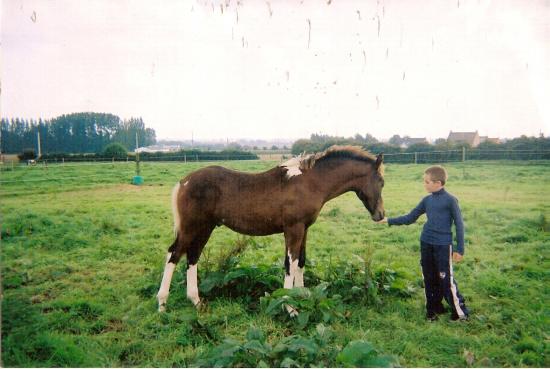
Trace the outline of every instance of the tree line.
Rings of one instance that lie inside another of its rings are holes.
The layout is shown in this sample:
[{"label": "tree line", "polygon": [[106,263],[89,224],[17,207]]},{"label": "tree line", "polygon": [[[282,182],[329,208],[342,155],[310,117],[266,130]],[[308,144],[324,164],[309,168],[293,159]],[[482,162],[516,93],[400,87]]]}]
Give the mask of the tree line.
[{"label": "tree line", "polygon": [[134,151],[136,147],[136,133],[138,134],[139,146],[148,146],[156,143],[156,134],[154,130],[146,127],[141,117],[124,120],[113,114],[105,113],[84,112],[64,115],[48,120],[39,119],[39,121],[16,118],[9,119],[2,118],[0,124],[0,152],[5,153],[21,153],[26,150],[38,151],[37,134],[40,133],[41,149],[42,154],[55,153],[99,153],[109,144],[115,142],[122,143],[129,151]]},{"label": "tree line", "polygon": [[[321,152],[333,145],[349,145],[360,146],[368,150],[373,153],[406,153],[460,150],[464,147],[469,149],[470,145],[466,143],[454,143],[442,138],[438,139],[432,144],[427,142],[411,144],[407,147],[401,147],[399,144],[401,138],[396,135],[387,143],[381,142],[373,136],[368,133],[364,136],[357,134],[353,137],[341,137],[317,134],[312,134],[309,139],[301,139],[294,142],[291,151],[294,156],[304,152],[308,153]],[[479,150],[550,150],[550,137],[544,137],[542,134],[538,137],[528,137],[524,135],[501,143],[496,143],[488,141],[481,143],[474,149]]]}]

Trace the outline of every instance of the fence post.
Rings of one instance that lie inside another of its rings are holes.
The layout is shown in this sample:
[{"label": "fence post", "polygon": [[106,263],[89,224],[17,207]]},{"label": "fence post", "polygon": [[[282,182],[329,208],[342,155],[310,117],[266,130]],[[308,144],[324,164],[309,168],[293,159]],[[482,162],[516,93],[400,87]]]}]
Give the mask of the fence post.
[{"label": "fence post", "polygon": [[415,152],[414,153],[414,164],[417,164],[417,154],[419,153]]},{"label": "fence post", "polygon": [[466,158],[466,148],[464,147],[462,147],[462,162],[465,162]]},{"label": "fence post", "polygon": [[184,152],[184,163],[187,163],[186,155]]},{"label": "fence post", "polygon": [[196,162],[198,162],[198,154],[195,155],[196,159]]},{"label": "fence post", "polygon": [[64,166],[65,162],[64,157],[62,157],[62,166]]}]

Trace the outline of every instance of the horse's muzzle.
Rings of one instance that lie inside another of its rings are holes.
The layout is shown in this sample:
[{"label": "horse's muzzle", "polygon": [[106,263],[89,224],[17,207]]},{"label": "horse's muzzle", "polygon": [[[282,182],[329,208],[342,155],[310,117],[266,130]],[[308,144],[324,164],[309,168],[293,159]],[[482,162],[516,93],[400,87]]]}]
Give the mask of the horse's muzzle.
[{"label": "horse's muzzle", "polygon": [[376,222],[382,220],[384,218],[385,214],[384,210],[380,211],[377,210],[377,211],[372,214],[371,216],[372,220]]}]

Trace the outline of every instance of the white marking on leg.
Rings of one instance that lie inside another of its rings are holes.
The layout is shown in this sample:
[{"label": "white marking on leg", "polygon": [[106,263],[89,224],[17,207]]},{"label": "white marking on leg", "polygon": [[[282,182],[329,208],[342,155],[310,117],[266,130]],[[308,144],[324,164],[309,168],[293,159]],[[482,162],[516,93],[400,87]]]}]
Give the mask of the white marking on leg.
[{"label": "white marking on leg", "polygon": [[452,246],[449,246],[449,266],[450,274],[449,278],[450,282],[450,288],[452,293],[453,303],[459,317],[461,318],[465,316],[465,314],[461,308],[460,305],[455,284],[454,283],[453,273],[452,256]]},{"label": "white marking on leg", "polygon": [[187,272],[187,296],[196,307],[200,302],[198,287],[197,274],[197,264],[193,265],[189,265]]},{"label": "white marking on leg", "polygon": [[177,238],[177,236],[180,230],[180,218],[178,208],[178,195],[180,187],[180,183],[178,182],[173,189],[172,194],[172,208],[174,224],[174,233]]},{"label": "white marking on leg", "polygon": [[296,271],[294,282],[294,287],[304,287],[304,269],[306,268],[300,268],[298,267]]},{"label": "white marking on leg", "polygon": [[294,287],[294,282],[298,267],[298,260],[293,260],[289,252],[288,256],[289,260],[289,273],[287,276],[285,273],[284,288],[286,289],[290,289]]},{"label": "white marking on leg", "polygon": [[168,263],[171,254],[168,254],[161,285],[158,292],[157,297],[159,305],[159,312],[165,311],[165,307],[169,293],[170,285],[173,273],[175,269],[176,264],[172,263]]},{"label": "white marking on leg", "polygon": [[[289,275],[285,274],[284,287],[285,289],[289,289],[293,288],[294,285],[294,281],[296,273],[296,269],[298,269],[298,260],[293,260],[289,252],[288,256],[289,260]],[[298,311],[293,307],[291,305],[285,304],[285,307],[287,311],[290,315],[290,317],[294,317],[298,315]]]}]

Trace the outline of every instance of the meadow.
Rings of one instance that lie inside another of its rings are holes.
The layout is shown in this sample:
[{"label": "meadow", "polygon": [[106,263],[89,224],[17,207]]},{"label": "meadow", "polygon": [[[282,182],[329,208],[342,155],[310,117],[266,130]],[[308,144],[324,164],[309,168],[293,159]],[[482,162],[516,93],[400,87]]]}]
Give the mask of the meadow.
[{"label": "meadow", "polygon": [[[466,227],[466,250],[464,262],[454,265],[455,276],[472,314],[468,322],[450,322],[447,315],[432,323],[425,320],[418,240],[425,218],[410,226],[391,227],[375,224],[353,192],[328,202],[309,232],[305,281],[306,289],[282,290],[284,246],[283,236],[245,237],[220,226],[215,230],[199,262],[199,283],[205,306],[198,313],[185,296],[185,266],[182,262],[174,275],[166,312],[158,314],[156,296],[161,279],[167,249],[173,240],[170,194],[175,181],[193,170],[212,163],[142,163],[141,172],[146,184],[138,187],[130,184],[135,169],[132,163],[36,166],[1,172],[1,185],[2,365],[13,367],[90,367],[259,366],[304,367],[308,366],[503,367],[549,367],[550,223],[550,162],[471,162],[446,164],[450,178],[446,189],[458,197]],[[388,217],[405,214],[425,196],[421,180],[425,165],[387,164],[385,170],[384,202]],[[215,163],[239,170],[257,172],[275,166],[277,162],[251,161]],[[281,308],[289,300],[301,310],[298,318],[291,319]]]}]

